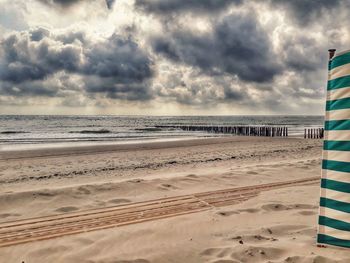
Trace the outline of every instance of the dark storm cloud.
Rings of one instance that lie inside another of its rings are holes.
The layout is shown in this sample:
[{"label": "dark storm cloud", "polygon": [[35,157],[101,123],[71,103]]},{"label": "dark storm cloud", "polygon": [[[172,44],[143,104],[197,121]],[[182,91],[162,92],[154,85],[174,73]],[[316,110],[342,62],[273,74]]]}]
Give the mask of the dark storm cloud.
[{"label": "dark storm cloud", "polygon": [[[62,8],[68,8],[80,2],[80,3],[85,1],[82,0],[37,0],[45,4],[52,6],[58,6]],[[106,7],[111,10],[115,2],[115,0],[99,0],[101,1],[105,1],[106,5]]]},{"label": "dark storm cloud", "polygon": [[115,2],[115,0],[106,0],[106,4],[108,9],[112,9]]},{"label": "dark storm cloud", "polygon": [[241,101],[244,97],[241,91],[239,90],[235,91],[237,90],[230,89],[226,89],[224,90],[225,100],[234,101]]},{"label": "dark storm cloud", "polygon": [[137,81],[141,81],[152,76],[150,59],[144,51],[140,49],[136,43],[130,39],[124,39],[119,36],[114,34],[105,42],[94,45],[92,48],[85,51],[85,57],[87,61],[82,70],[86,74],[90,74],[97,75],[101,77],[117,77],[120,83],[128,83]]},{"label": "dark storm cloud", "polygon": [[57,34],[55,38],[57,40],[61,42],[65,45],[67,44],[71,44],[77,41],[81,42],[83,44],[87,44],[88,40],[86,37],[86,36],[85,32],[81,31],[70,31],[63,34]]},{"label": "dark storm cloud", "polygon": [[137,83],[138,82],[128,83],[119,83],[117,79],[112,77],[103,79],[94,77],[86,77],[84,81],[85,88],[88,93],[92,95],[97,94],[103,94],[108,98],[125,100],[134,101],[145,101],[151,99],[153,96],[150,91],[150,83],[146,81]]},{"label": "dark storm cloud", "polygon": [[[169,22],[164,24],[164,35],[154,37],[151,42],[154,52],[179,65],[185,65],[201,70],[201,74],[205,75],[213,80],[213,85],[219,93],[194,93],[193,90],[209,90],[208,83],[186,83],[186,90],[179,88],[167,93],[163,91],[162,96],[174,97],[179,103],[196,105],[200,103],[204,105],[214,102],[234,103],[238,105],[259,105],[263,108],[275,111],[279,106],[271,101],[286,100],[291,99],[297,104],[312,100],[318,100],[324,96],[324,86],[326,82],[327,50],[331,41],[331,47],[338,46],[340,34],[337,29],[328,42],[324,41],[328,36],[322,37],[315,35],[313,31],[299,30],[300,26],[313,27],[312,23],[317,21],[317,26],[324,26],[328,24],[322,20],[328,18],[327,10],[336,11],[341,7],[340,0],[330,4],[331,1],[294,1],[272,0],[262,4],[274,11],[286,11],[287,16],[285,20],[290,31],[277,34],[279,38],[277,44],[272,42],[277,38],[271,34],[278,24],[269,23],[266,28],[259,24],[253,11],[248,15],[224,15],[224,13],[213,15],[217,20],[211,20],[212,33],[199,34],[189,28],[178,25],[169,26]],[[256,89],[258,96],[253,96],[236,86],[244,86],[246,83],[248,92]],[[237,83],[235,79],[223,80],[225,75],[236,76],[242,81]],[[169,18],[158,11],[157,18],[162,20]],[[242,3],[241,8],[247,10]],[[230,83],[236,83],[234,88]],[[195,16],[199,12],[193,12]],[[326,29],[325,34],[329,33]]]},{"label": "dark storm cloud", "polygon": [[69,7],[77,3],[83,1],[81,0],[39,0],[40,2],[50,5],[58,5],[65,8]]},{"label": "dark storm cloud", "polygon": [[56,97],[59,90],[57,86],[46,83],[45,84],[39,81],[35,81],[31,82],[18,84],[14,85],[13,83],[5,82],[1,82],[0,80],[0,95],[6,95],[18,97],[22,97],[29,96],[34,97],[39,96],[52,97]]},{"label": "dark storm cloud", "polygon": [[161,14],[170,13],[185,12],[189,11],[194,12],[211,12],[225,9],[232,4],[239,4],[243,1],[241,0],[183,0],[136,0],[135,3],[136,8],[140,9],[148,13],[156,13]]},{"label": "dark storm cloud", "polygon": [[270,0],[273,9],[276,7],[285,9],[288,12],[290,12],[297,22],[301,25],[305,25],[305,23],[309,23],[313,21],[319,22],[321,17],[325,12],[330,11],[334,9],[339,7],[342,2],[341,0],[331,0],[333,1],[325,0],[316,0],[318,1],[312,0]]},{"label": "dark storm cloud", "polygon": [[50,35],[50,34],[49,30],[48,30],[44,28],[38,28],[30,30],[30,33],[29,31],[31,41],[39,41],[43,39],[45,37],[49,37]]},{"label": "dark storm cloud", "polygon": [[281,56],[286,67],[293,70],[297,72],[310,71],[316,70],[322,68],[326,68],[327,58],[327,48],[324,44],[320,43],[316,40],[306,35],[293,35],[288,37],[285,42],[283,46],[283,52],[279,55]]},{"label": "dark storm cloud", "polygon": [[207,72],[212,75],[226,73],[237,76],[241,79],[246,81],[263,82],[272,80],[274,76],[281,71],[275,61],[267,33],[259,24],[253,15],[230,15],[223,18],[219,23],[214,26],[213,32],[205,35],[197,35],[188,31],[176,31],[169,34],[156,37],[152,40],[153,49],[156,53],[161,54],[174,61],[181,62],[197,67]]},{"label": "dark storm cloud", "polygon": [[30,80],[41,80],[54,73],[60,70],[75,71],[79,69],[80,51],[78,47],[70,45],[60,45],[61,43],[53,41],[48,38],[41,38],[43,35],[40,30],[35,30],[29,33],[13,34],[4,39],[3,40],[0,47],[0,66],[2,70],[0,72],[0,80],[7,81],[15,83],[19,83]]},{"label": "dark storm cloud", "polygon": [[[32,92],[36,94],[42,92],[43,97],[51,95],[49,91],[41,89],[39,81],[44,81],[51,78],[55,74],[61,72],[79,75],[84,78],[93,77],[92,83],[85,82],[86,92],[105,93],[112,98],[138,99],[143,100],[149,97],[149,80],[153,74],[151,61],[146,52],[140,49],[136,42],[131,39],[114,34],[108,38],[97,42],[87,41],[85,34],[77,32],[70,34],[64,35],[51,33],[44,29],[37,28],[28,32],[16,33],[10,35],[3,39],[0,46],[0,92],[13,95],[20,92],[24,95]],[[27,87],[29,91],[24,91],[22,87]],[[93,88],[94,83],[98,83]]]}]

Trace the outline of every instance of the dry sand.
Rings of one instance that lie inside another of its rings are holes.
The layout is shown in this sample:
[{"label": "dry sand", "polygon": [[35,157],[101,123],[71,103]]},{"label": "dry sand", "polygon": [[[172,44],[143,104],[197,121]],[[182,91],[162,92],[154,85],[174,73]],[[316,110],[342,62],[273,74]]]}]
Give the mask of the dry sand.
[{"label": "dry sand", "polygon": [[[144,143],[130,145],[116,145],[0,152],[0,222],[8,222],[31,217],[49,215],[115,205],[198,192],[312,177],[320,175],[321,141],[289,138],[229,137],[227,138],[204,139],[170,142]],[[350,262],[350,250],[330,248],[319,248],[315,246],[319,192],[319,185],[289,187],[266,192],[239,204],[176,217],[25,244],[0,249],[0,262],[127,262],[139,263],[154,262],[268,262],[307,263]]]}]

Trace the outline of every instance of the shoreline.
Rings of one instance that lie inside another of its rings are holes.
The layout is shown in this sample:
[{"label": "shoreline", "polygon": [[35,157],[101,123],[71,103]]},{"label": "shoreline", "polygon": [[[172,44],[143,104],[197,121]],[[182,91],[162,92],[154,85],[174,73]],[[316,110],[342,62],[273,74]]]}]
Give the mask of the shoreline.
[{"label": "shoreline", "polygon": [[301,139],[303,138],[298,136],[280,137],[266,137],[244,136],[235,136],[225,135],[227,136],[190,137],[164,138],[145,140],[114,141],[102,142],[82,142],[31,144],[16,144],[0,145],[0,161],[3,160],[25,158],[34,158],[65,155],[88,154],[100,153],[111,151],[124,151],[148,149],[160,149],[186,146],[196,146],[201,145],[223,143],[241,141],[248,141],[275,140]]},{"label": "shoreline", "polygon": [[0,144],[0,152],[8,152],[31,151],[52,150],[61,149],[65,149],[85,148],[92,149],[95,147],[115,146],[126,145],[134,145],[143,144],[168,142],[177,141],[182,141],[211,138],[210,136],[207,137],[204,136],[200,137],[179,137],[159,138],[155,138],[145,139],[143,138],[131,140],[120,140],[100,141],[96,140],[86,141],[79,141],[57,142],[51,142],[29,143],[8,143]]}]

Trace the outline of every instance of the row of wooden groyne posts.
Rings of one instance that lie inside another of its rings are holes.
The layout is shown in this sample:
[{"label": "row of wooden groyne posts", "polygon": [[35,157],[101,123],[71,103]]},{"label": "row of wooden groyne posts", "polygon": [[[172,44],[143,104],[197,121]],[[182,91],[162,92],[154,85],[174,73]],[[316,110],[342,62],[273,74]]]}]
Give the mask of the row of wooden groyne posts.
[{"label": "row of wooden groyne posts", "polygon": [[312,128],[310,129],[304,129],[304,138],[307,139],[320,139],[324,138],[324,128]]},{"label": "row of wooden groyne posts", "polygon": [[[244,136],[253,136],[276,137],[288,137],[288,127],[284,126],[229,126],[195,125],[159,125],[155,128],[167,128],[180,129],[186,131],[201,131],[211,133],[215,133],[230,134]],[[324,137],[324,128],[309,128],[304,130],[304,138],[309,139],[320,139]]]}]

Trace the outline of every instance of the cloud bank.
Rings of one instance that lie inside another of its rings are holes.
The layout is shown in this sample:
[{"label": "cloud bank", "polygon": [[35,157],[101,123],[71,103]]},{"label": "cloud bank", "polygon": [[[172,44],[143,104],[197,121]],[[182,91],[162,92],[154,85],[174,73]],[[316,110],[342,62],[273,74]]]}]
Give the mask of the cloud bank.
[{"label": "cloud bank", "polygon": [[131,38],[127,38],[114,34],[104,39],[93,41],[83,32],[65,32],[57,34],[41,27],[27,32],[13,33],[4,38],[1,43],[0,64],[0,75],[1,83],[0,90],[2,95],[17,95],[53,96],[58,94],[60,90],[53,86],[51,90],[40,83],[60,73],[79,76],[82,80],[82,92],[89,93],[103,93],[112,98],[118,98],[120,93],[122,98],[145,99],[150,97],[148,81],[152,76],[152,63],[147,53],[139,47]]},{"label": "cloud bank", "polygon": [[[0,12],[0,101],[11,101],[14,114],[18,106],[30,108],[33,113],[37,104],[49,103],[59,114],[61,106],[79,109],[91,107],[97,111],[103,108],[105,112],[118,113],[122,108],[130,113],[140,114],[147,108],[149,113],[160,114],[232,114],[299,114],[304,113],[323,114],[324,89],[327,75],[327,48],[348,49],[349,38],[348,19],[348,4],[343,1],[271,0],[267,1],[215,0],[194,1],[190,0],[136,0],[132,2],[124,0],[95,0],[91,1],[71,0],[53,0],[15,1],[1,0],[3,7]],[[7,105],[6,110],[11,113],[11,108]]]}]

